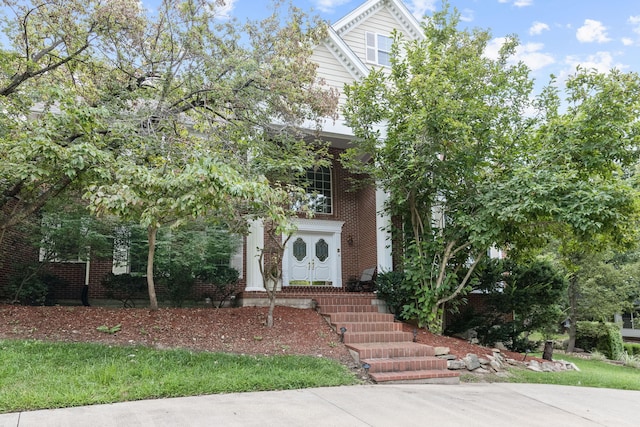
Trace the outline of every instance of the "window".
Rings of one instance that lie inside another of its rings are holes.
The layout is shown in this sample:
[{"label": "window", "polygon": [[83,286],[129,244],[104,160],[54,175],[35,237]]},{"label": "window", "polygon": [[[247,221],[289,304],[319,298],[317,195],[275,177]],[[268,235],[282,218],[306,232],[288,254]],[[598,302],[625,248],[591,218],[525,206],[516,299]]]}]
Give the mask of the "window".
[{"label": "window", "polygon": [[113,261],[112,272],[117,275],[122,274],[146,275],[146,268],[148,248],[148,243],[146,231],[140,227],[130,226],[119,226],[114,230],[113,251]]},{"label": "window", "polygon": [[331,176],[331,170],[327,167],[319,167],[307,171],[307,193],[310,207],[315,213],[330,214],[332,213],[332,199]]},{"label": "window", "polygon": [[373,63],[380,65],[387,66],[391,66],[391,50],[393,42],[393,38],[386,36],[370,32],[366,32],[365,36],[366,42],[366,62]]}]

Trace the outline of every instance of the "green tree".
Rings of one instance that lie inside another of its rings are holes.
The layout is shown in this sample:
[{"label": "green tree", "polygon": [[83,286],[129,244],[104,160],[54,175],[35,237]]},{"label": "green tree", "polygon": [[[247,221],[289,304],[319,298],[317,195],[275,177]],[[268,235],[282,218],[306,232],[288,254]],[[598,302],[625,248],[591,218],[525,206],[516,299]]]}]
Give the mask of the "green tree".
[{"label": "green tree", "polygon": [[[488,305],[491,309],[487,319],[478,331],[482,342],[491,345],[500,340],[515,351],[526,351],[530,346],[527,338],[530,332],[539,331],[544,333],[555,332],[562,319],[562,309],[564,305],[567,282],[561,269],[554,265],[549,259],[536,258],[532,260],[521,261],[507,260],[489,260],[483,269],[480,288],[488,293]],[[513,316],[509,321],[504,320],[509,316]]]},{"label": "green tree", "polygon": [[116,44],[139,38],[143,18],[137,0],[102,1],[98,0],[3,0],[1,25],[6,37],[0,52],[0,135],[0,241],[4,236],[6,230],[23,222],[69,188],[77,188],[102,177],[106,166],[113,163],[124,138],[114,129],[110,129],[111,115],[108,106],[98,100],[94,94],[105,89],[106,77],[111,74],[110,58],[117,55],[114,49]]},{"label": "green tree", "polygon": [[302,134],[300,127],[312,123],[314,132],[325,118],[333,116],[337,96],[316,80],[315,66],[310,59],[313,45],[325,34],[325,28],[292,7],[283,21],[280,8],[275,6],[273,15],[262,21],[241,26],[235,21],[216,21],[216,8],[204,0],[164,0],[146,28],[144,37],[137,43],[119,46],[116,66],[120,89],[101,93],[102,97],[121,99],[120,127],[127,130],[129,152],[114,165],[109,184],[92,186],[86,194],[95,211],[113,213],[128,221],[137,222],[147,229],[149,246],[147,276],[151,307],[157,308],[153,275],[153,264],[157,230],[164,225],[177,225],[186,220],[207,217],[235,232],[245,232],[248,219],[261,215],[280,224],[291,211],[280,207],[290,203],[289,184],[308,168],[322,160],[327,146],[315,142],[312,134]]},{"label": "green tree", "polygon": [[[497,59],[490,59],[484,53],[491,36],[487,31],[458,30],[459,13],[449,13],[446,2],[443,11],[435,13],[424,25],[424,40],[407,41],[395,35],[391,70],[374,70],[366,79],[346,87],[347,101],[345,115],[356,136],[353,148],[347,151],[343,161],[353,170],[366,173],[391,196],[385,209],[402,220],[403,262],[405,282],[410,288],[411,302],[405,305],[403,316],[417,318],[419,325],[441,331],[443,305],[468,289],[474,269],[494,243],[503,244],[515,226],[511,218],[498,219],[498,212],[512,205],[516,198],[503,205],[487,204],[484,195],[519,158],[528,120],[523,118],[532,86],[527,69],[523,64],[509,65],[508,61],[518,42],[511,37],[503,47]],[[371,156],[371,162],[363,164],[360,160],[365,153]]]},{"label": "green tree", "polygon": [[[563,104],[557,86],[549,85],[538,100],[542,114],[540,122],[534,131],[527,152],[528,160],[517,167],[487,195],[487,203],[504,203],[510,189],[517,188],[527,196],[518,199],[527,201],[515,215],[529,218],[529,226],[526,231],[559,239],[558,253],[569,275],[568,293],[570,325],[569,351],[574,347],[576,323],[579,319],[578,310],[581,270],[592,255],[611,249],[620,250],[635,245],[640,205],[632,171],[638,159],[640,136],[640,75],[614,70],[608,73],[578,69],[576,74],[567,79],[564,90],[566,97]],[[512,216],[516,209],[502,213]]]}]

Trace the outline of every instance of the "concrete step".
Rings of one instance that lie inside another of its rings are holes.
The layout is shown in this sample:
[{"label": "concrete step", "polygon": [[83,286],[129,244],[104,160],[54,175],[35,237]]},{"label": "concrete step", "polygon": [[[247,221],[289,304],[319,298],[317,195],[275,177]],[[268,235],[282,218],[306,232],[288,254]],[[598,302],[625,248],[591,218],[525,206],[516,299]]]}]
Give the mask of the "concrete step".
[{"label": "concrete step", "polygon": [[409,332],[395,331],[384,331],[380,332],[346,332],[344,336],[344,344],[361,343],[394,343],[412,341],[413,337],[413,334]]},{"label": "concrete step", "polygon": [[402,324],[394,322],[395,323],[387,322],[339,322],[335,323],[332,323],[332,325],[339,334],[340,328],[345,327],[347,333],[358,332],[370,332],[393,331],[402,331]]},{"label": "concrete step", "polygon": [[450,384],[459,384],[459,373],[455,371],[443,370],[419,370],[418,371],[388,372],[370,373],[370,377],[377,383],[395,384],[414,383]]},{"label": "concrete step", "polygon": [[394,358],[364,359],[360,363],[369,365],[369,373],[393,372],[414,371],[424,371],[447,370],[447,361],[436,357],[428,356],[422,357],[402,357]]},{"label": "concrete step", "polygon": [[378,322],[394,322],[394,315],[386,313],[370,312],[344,313],[346,312],[334,312],[327,315],[330,315],[331,323],[348,322],[359,322],[363,323]]}]

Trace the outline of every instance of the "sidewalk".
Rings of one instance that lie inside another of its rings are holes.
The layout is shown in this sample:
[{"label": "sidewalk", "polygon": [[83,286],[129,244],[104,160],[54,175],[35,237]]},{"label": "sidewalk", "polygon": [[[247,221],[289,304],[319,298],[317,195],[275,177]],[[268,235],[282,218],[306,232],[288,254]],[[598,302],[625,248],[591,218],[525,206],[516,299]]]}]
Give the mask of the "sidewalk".
[{"label": "sidewalk", "polygon": [[295,426],[494,426],[640,426],[640,392],[602,389],[544,385],[495,383],[491,384],[429,385],[374,385],[308,389],[287,391],[242,393],[128,402],[114,404],[6,414],[0,415],[0,426],[23,427],[60,426],[274,426],[282,427]]}]

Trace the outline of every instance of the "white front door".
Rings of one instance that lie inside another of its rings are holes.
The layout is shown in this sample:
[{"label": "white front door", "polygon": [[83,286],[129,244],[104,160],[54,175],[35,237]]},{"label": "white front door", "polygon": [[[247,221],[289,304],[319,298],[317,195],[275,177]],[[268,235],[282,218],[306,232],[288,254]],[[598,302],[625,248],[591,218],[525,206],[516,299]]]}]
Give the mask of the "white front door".
[{"label": "white front door", "polygon": [[335,221],[301,221],[298,225],[298,232],[292,236],[287,245],[285,258],[283,262],[283,286],[331,286],[338,287],[342,286],[341,279],[341,256],[340,252],[341,230],[342,223]]},{"label": "white front door", "polygon": [[333,247],[333,239],[331,234],[318,233],[295,234],[289,242],[288,256],[290,261],[289,278],[289,285],[314,285],[333,286],[332,270],[334,266],[336,256],[335,255],[336,248]]}]

